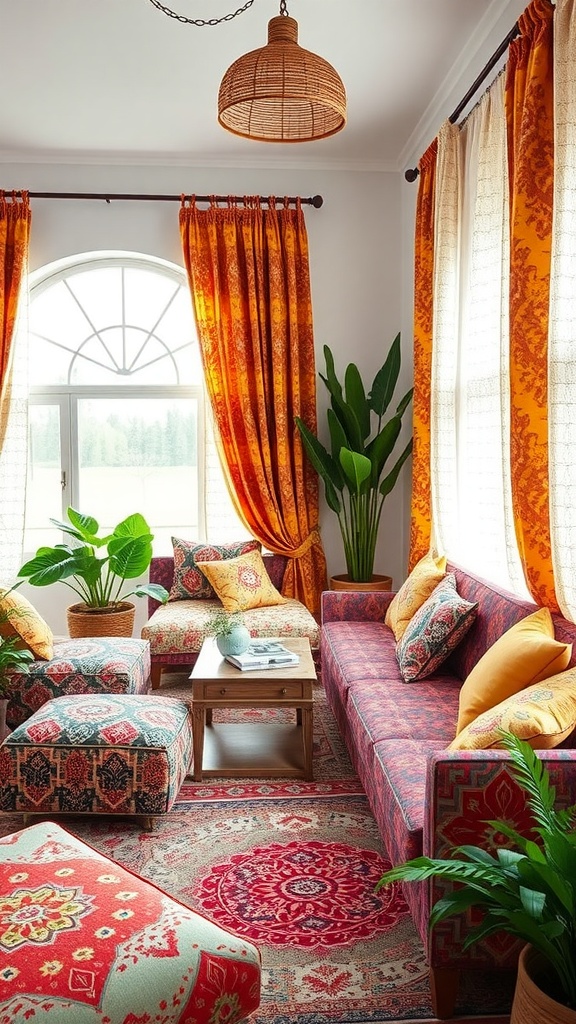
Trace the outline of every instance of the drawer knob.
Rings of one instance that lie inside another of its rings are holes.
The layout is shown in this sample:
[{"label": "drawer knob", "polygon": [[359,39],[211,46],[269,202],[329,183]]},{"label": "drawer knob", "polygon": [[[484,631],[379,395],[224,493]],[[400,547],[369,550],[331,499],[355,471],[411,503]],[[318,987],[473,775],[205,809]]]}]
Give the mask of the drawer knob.
[{"label": "drawer knob", "polygon": [[281,695],[286,695],[287,691],[287,690],[285,687],[281,689]]},{"label": "drawer knob", "polygon": [[220,689],[220,695],[224,696],[226,693],[226,687],[225,689],[224,687]]}]

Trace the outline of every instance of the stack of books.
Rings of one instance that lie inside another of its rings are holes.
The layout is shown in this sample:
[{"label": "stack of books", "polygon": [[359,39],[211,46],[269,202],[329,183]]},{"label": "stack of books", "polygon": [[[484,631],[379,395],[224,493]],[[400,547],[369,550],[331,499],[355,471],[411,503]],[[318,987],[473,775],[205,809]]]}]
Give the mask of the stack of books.
[{"label": "stack of books", "polygon": [[233,665],[243,671],[266,669],[274,669],[293,666],[299,664],[299,656],[291,651],[277,640],[253,640],[247,650],[239,655],[227,655],[226,660]]}]

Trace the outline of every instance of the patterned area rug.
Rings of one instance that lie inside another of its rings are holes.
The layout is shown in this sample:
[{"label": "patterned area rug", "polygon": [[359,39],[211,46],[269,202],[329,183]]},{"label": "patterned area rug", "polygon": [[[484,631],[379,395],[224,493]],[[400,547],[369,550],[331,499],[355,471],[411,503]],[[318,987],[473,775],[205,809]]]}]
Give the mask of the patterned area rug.
[{"label": "patterned area rug", "polygon": [[[315,782],[253,780],[186,782],[170,815],[157,819],[153,832],[143,832],[132,821],[92,817],[59,818],[62,824],[108,856],[139,873],[217,923],[252,940],[261,950],[263,969],[261,1009],[251,1018],[252,1024],[376,1024],[380,1022],[429,1020],[432,1016],[427,970],[422,947],[401,893],[397,886],[375,893],[375,884],[387,865],[375,822],[318,686],[315,720]],[[506,1021],[510,1003],[510,983],[483,976],[464,979],[457,1012],[461,1016],[474,1016],[476,1024],[488,1014],[493,1024]],[[23,827],[19,815],[0,818],[0,835]],[[162,690],[182,697],[186,685],[174,676]],[[271,718],[267,711],[250,716]]]}]

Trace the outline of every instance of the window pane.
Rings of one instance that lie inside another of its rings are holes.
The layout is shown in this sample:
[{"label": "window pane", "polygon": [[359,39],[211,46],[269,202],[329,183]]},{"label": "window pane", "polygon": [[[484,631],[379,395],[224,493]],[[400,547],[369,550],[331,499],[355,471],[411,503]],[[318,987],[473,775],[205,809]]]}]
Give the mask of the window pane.
[{"label": "window pane", "polygon": [[123,398],[78,399],[79,472],[79,508],[83,513],[93,515],[104,529],[112,528],[128,515],[141,511],[155,535],[155,551],[171,550],[170,535],[196,536],[198,531],[198,483],[197,479],[198,403],[194,398],[170,399]]},{"label": "window pane", "polygon": [[58,532],[50,524],[50,518],[62,519],[62,494],[61,473],[62,465],[60,441],[60,411],[58,405],[39,405],[31,404],[29,410],[29,452],[26,506],[25,550],[34,552],[43,544],[59,543]]}]

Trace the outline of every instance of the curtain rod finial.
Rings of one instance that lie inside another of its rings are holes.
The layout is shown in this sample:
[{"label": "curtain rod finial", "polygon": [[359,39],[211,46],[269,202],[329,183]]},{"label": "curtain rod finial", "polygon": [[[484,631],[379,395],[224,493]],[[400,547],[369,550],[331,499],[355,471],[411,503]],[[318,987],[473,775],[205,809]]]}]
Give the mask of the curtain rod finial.
[{"label": "curtain rod finial", "polygon": [[419,168],[410,168],[405,171],[404,177],[406,181],[411,183],[415,181],[419,174]]}]

